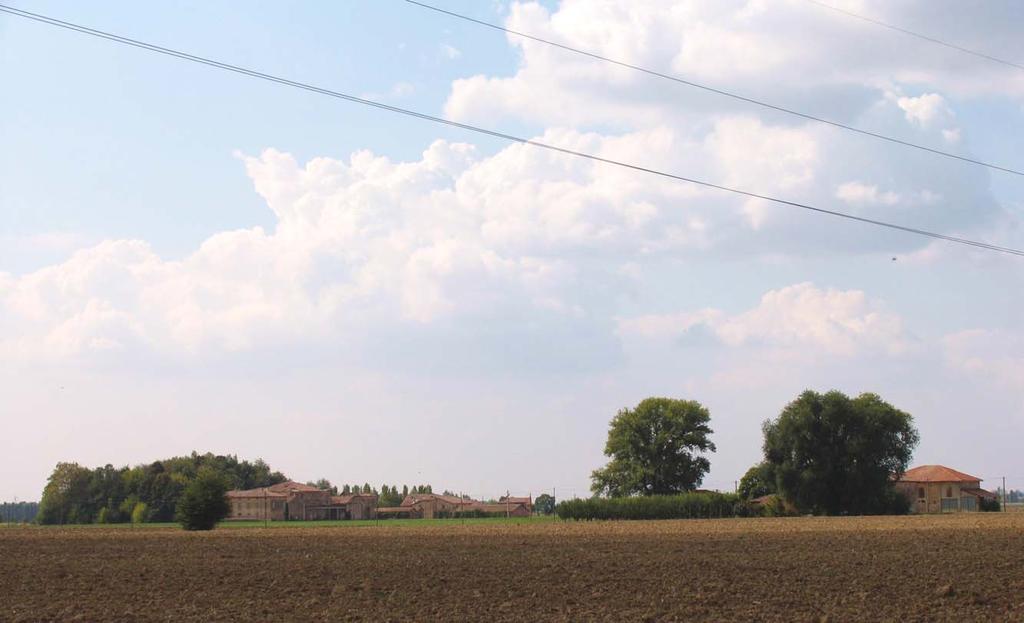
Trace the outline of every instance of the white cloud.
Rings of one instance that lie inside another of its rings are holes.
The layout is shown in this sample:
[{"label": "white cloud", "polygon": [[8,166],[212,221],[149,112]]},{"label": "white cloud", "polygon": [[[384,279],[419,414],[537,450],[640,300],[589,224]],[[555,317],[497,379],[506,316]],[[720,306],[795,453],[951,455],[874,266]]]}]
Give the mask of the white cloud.
[{"label": "white cloud", "polygon": [[680,336],[700,326],[706,327],[724,344],[734,347],[752,345],[773,348],[813,348],[832,355],[847,356],[871,351],[895,354],[905,352],[910,345],[899,316],[887,311],[881,303],[869,300],[863,291],[849,290],[820,289],[809,283],[800,283],[765,293],[756,307],[740,313],[730,315],[720,310],[707,309],[692,313],[642,316],[619,320],[619,334],[625,337],[659,338]]},{"label": "white cloud", "polygon": [[443,43],[440,47],[441,52],[444,57],[450,60],[454,60],[460,58],[462,54],[460,50],[448,43]]},{"label": "white cloud", "polygon": [[897,97],[897,104],[904,112],[907,120],[927,129],[936,125],[949,123],[953,118],[953,113],[942,96],[936,92],[915,97]]},{"label": "white cloud", "polygon": [[1024,335],[1003,330],[971,329],[950,334],[943,338],[942,345],[947,365],[982,380],[996,383],[1019,391],[1024,385]]},{"label": "white cloud", "polygon": [[877,186],[854,181],[841,184],[837,189],[836,193],[836,197],[847,203],[855,205],[860,204],[878,204],[890,206],[900,203],[900,196],[896,193],[889,191],[880,192]]}]

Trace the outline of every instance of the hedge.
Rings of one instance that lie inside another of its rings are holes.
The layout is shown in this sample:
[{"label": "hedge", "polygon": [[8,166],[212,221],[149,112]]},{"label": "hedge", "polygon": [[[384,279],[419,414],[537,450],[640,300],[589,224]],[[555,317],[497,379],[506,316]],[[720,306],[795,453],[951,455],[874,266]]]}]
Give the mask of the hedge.
[{"label": "hedge", "polygon": [[749,516],[753,510],[735,494],[697,492],[674,495],[662,495],[634,497],[574,499],[561,502],[556,506],[555,512],[561,519],[584,520],[636,520],[659,519],[708,518],[743,516]]}]

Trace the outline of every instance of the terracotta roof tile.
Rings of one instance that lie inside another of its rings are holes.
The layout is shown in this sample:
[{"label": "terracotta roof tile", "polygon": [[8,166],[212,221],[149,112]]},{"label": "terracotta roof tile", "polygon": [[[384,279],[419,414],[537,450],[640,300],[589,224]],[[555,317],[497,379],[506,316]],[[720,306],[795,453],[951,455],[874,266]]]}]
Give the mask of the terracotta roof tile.
[{"label": "terracotta roof tile", "polygon": [[926,483],[929,482],[981,482],[980,478],[940,465],[923,465],[911,469],[904,473],[900,480],[904,482]]}]

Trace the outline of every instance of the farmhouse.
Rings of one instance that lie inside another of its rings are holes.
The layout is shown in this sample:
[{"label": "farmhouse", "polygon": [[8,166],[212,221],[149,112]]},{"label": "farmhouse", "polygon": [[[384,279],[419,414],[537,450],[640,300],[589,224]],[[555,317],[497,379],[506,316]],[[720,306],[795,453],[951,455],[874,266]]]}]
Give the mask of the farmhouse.
[{"label": "farmhouse", "polygon": [[228,520],[269,520],[273,521],[290,520],[363,519],[374,517],[377,496],[372,494],[358,494],[339,496],[332,496],[329,491],[324,491],[313,486],[291,481],[264,487],[246,490],[232,490],[227,493],[231,508]]},{"label": "farmhouse", "polygon": [[923,465],[908,470],[896,483],[897,489],[903,492],[912,502],[911,511],[915,513],[936,513],[970,511],[980,510],[981,500],[996,500],[996,495],[979,487],[982,479],[941,465]]},{"label": "farmhouse", "polygon": [[461,513],[479,513],[488,515],[524,517],[532,514],[532,498],[502,498],[498,503],[486,503],[475,500],[448,495],[427,493],[425,494],[411,494],[406,496],[399,507],[383,507],[376,509],[379,517],[408,518],[432,518],[451,517]]},{"label": "farmhouse", "polygon": [[527,497],[503,496],[499,498],[499,502],[503,504],[509,503],[512,506],[521,505],[525,508],[528,514],[532,513],[533,509],[533,505],[532,496]]}]

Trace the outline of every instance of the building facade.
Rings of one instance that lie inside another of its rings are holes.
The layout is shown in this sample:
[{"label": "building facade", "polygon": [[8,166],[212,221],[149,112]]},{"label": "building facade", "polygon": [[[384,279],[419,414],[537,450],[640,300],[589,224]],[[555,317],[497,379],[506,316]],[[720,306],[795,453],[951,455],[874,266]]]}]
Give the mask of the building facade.
[{"label": "building facade", "polygon": [[231,509],[228,520],[291,521],[343,519],[368,519],[374,517],[377,498],[375,494],[361,494],[337,496],[313,486],[291,481],[248,490],[231,490],[227,494]]},{"label": "building facade", "polygon": [[981,488],[981,479],[941,465],[925,465],[909,469],[896,483],[896,488],[911,500],[911,512],[925,514],[953,512],[970,512],[980,510],[982,500],[997,500],[996,495]]}]

